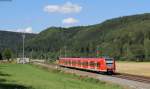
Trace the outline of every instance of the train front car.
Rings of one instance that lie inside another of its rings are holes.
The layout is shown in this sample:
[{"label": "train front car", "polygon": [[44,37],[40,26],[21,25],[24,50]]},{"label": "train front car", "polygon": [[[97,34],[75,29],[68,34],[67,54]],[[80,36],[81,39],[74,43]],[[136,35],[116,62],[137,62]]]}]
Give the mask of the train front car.
[{"label": "train front car", "polygon": [[112,58],[105,58],[105,60],[107,71],[108,74],[114,74],[116,69],[115,60]]},{"label": "train front car", "polygon": [[99,58],[59,58],[59,65],[63,67],[77,68],[80,69],[93,71],[102,72],[100,73],[114,74],[115,72],[116,67],[115,64],[115,60],[112,58],[108,58],[103,57]]}]

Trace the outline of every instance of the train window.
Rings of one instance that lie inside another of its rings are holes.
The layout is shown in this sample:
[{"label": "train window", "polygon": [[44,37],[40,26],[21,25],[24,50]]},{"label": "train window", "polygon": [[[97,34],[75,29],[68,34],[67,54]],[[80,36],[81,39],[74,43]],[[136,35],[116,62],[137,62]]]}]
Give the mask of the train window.
[{"label": "train window", "polygon": [[75,65],[75,61],[73,61],[72,64]]},{"label": "train window", "polygon": [[67,63],[67,61],[65,61],[65,66]]},{"label": "train window", "polygon": [[85,66],[85,62],[82,62],[82,65]]},{"label": "train window", "polygon": [[78,65],[81,65],[80,61],[78,61]]},{"label": "train window", "polygon": [[85,66],[85,62],[82,62],[82,65]]},{"label": "train window", "polygon": [[85,65],[88,66],[88,62],[85,62]]},{"label": "train window", "polygon": [[90,66],[95,66],[95,63],[94,62],[90,62]]},{"label": "train window", "polygon": [[71,65],[71,61],[69,59],[68,64]]},{"label": "train window", "polygon": [[77,62],[77,61],[74,62],[76,66]]},{"label": "train window", "polygon": [[66,61],[66,64],[68,64],[68,61]]},{"label": "train window", "polygon": [[69,63],[69,61],[67,61],[67,66]]},{"label": "train window", "polygon": [[83,62],[82,65],[84,66],[88,66],[88,62]]},{"label": "train window", "polygon": [[96,64],[97,67],[100,67],[100,63],[98,61]]},{"label": "train window", "polygon": [[67,66],[69,63],[69,61],[67,61]]},{"label": "train window", "polygon": [[84,66],[84,62],[81,62],[81,65]]}]

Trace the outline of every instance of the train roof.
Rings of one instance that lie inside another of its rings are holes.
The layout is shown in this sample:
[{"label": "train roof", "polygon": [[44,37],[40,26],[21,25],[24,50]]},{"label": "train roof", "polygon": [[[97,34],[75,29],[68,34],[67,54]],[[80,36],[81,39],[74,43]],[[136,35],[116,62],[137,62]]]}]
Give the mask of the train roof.
[{"label": "train roof", "polygon": [[105,57],[93,58],[81,58],[83,57],[79,58],[80,57],[74,58],[69,57],[67,58],[62,58],[64,57],[58,59],[69,60],[67,59],[71,60],[69,59],[74,60],[112,60],[114,59],[109,57]]},{"label": "train roof", "polygon": [[77,60],[100,60],[105,58],[59,58],[61,59],[65,59],[68,60],[66,59]]}]

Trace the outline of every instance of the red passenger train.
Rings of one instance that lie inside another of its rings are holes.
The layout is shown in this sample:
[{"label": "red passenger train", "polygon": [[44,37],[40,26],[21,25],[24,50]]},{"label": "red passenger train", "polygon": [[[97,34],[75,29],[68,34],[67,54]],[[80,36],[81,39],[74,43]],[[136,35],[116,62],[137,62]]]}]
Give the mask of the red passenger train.
[{"label": "red passenger train", "polygon": [[62,66],[66,67],[75,68],[81,69],[94,71],[101,72],[105,72],[110,74],[115,73],[116,66],[115,64],[115,60],[112,58],[107,58],[103,57],[101,58],[59,58],[59,65]]}]

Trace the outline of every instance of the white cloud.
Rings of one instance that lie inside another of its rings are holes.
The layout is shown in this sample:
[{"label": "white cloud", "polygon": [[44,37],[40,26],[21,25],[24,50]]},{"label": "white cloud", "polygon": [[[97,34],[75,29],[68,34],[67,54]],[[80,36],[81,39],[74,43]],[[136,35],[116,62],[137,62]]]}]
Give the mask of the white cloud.
[{"label": "white cloud", "polygon": [[67,18],[63,20],[62,21],[63,24],[74,24],[79,22],[77,19],[70,17],[68,18]]},{"label": "white cloud", "polygon": [[82,9],[82,7],[76,4],[74,4],[70,2],[66,2],[65,4],[61,5],[48,5],[44,7],[44,11],[50,13],[61,13],[65,14],[72,13],[79,13]]},{"label": "white cloud", "polygon": [[48,5],[44,7],[44,11],[47,12],[51,13],[55,12],[59,12],[59,8],[61,8],[57,5]]},{"label": "white cloud", "polygon": [[27,27],[25,30],[26,33],[32,33],[32,27]]},{"label": "white cloud", "polygon": [[33,31],[32,27],[26,27],[28,28],[21,29],[17,29],[17,32],[22,32],[29,33],[33,33]]}]

